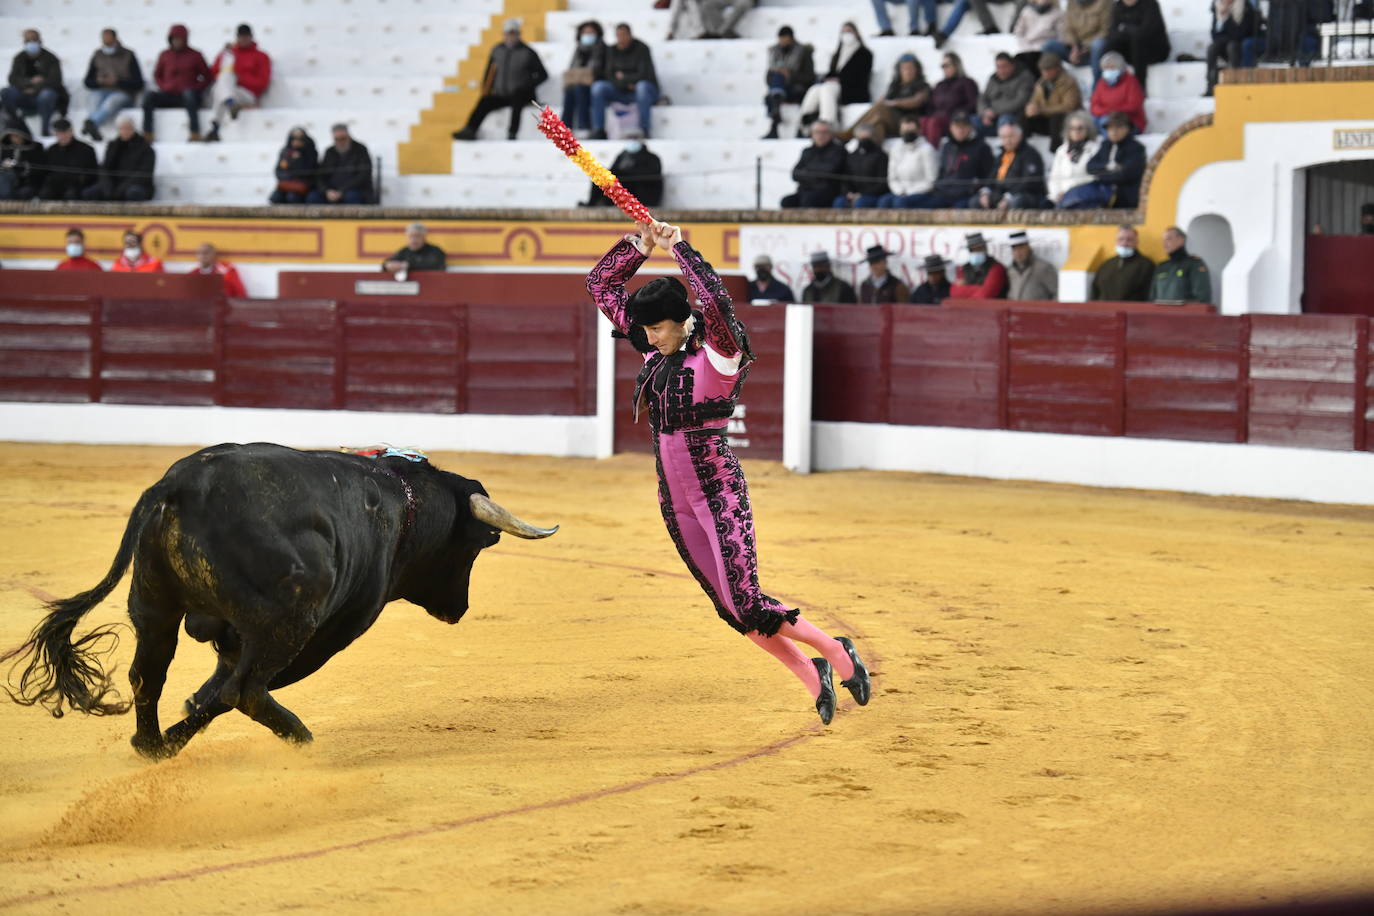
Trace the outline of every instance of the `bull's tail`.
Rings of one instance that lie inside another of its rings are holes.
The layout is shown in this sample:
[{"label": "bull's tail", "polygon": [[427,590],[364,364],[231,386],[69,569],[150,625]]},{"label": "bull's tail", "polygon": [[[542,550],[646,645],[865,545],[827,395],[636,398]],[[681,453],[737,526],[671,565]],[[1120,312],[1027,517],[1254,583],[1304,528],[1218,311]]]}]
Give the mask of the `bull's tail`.
[{"label": "bull's tail", "polygon": [[72,634],[78,621],[111,593],[129,567],[141,531],[162,498],[159,486],[145,491],[132,512],[110,570],[96,586],[75,596],[48,602],[49,614],[40,622],[23,645],[0,656],[0,663],[14,661],[4,688],[14,702],[26,706],[41,705],[56,718],[63,717],[66,707],[92,715],[116,715],[128,712],[131,703],[122,700],[100,661],[117,647],[119,625],[100,626],[73,641]]}]

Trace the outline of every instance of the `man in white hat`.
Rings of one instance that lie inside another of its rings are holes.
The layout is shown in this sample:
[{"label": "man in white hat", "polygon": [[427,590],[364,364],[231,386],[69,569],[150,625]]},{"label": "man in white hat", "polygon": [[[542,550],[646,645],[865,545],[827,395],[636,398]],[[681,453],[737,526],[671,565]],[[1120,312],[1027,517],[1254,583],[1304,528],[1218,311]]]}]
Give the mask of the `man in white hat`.
[{"label": "man in white hat", "polygon": [[482,85],[482,95],[464,127],[452,134],[454,139],[469,141],[477,139],[480,126],[487,115],[501,108],[509,107],[511,111],[507,139],[514,140],[518,133],[523,109],[534,99],[537,87],[547,79],[548,75],[537,52],[521,40],[521,23],[519,19],[507,19],[503,27],[503,41],[491,50]]},{"label": "man in white hat", "polygon": [[1013,258],[1008,273],[1008,299],[1022,301],[1058,301],[1058,273],[1055,267],[1033,254],[1026,231],[1018,231],[1011,234],[1009,241],[1012,247]]}]

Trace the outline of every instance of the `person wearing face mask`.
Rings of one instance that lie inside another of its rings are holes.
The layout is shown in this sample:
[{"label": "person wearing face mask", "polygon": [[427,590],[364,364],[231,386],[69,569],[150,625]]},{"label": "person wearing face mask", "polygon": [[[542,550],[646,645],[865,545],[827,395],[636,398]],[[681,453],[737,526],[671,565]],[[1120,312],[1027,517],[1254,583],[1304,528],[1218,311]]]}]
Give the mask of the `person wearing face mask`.
[{"label": "person wearing face mask", "polygon": [[507,19],[503,27],[503,40],[490,51],[482,86],[482,94],[464,127],[452,134],[454,139],[468,141],[478,140],[478,132],[486,116],[502,108],[510,108],[507,140],[516,139],[524,110],[535,97],[537,87],[547,79],[548,75],[537,52],[522,40],[520,19]]},{"label": "person wearing face mask", "polygon": [[1113,112],[1120,112],[1126,115],[1137,133],[1144,133],[1147,124],[1144,106],[1145,95],[1141,84],[1135,75],[1125,70],[1125,60],[1121,54],[1113,51],[1102,55],[1102,76],[1095,85],[1090,102],[1090,110],[1099,127],[1105,127],[1107,119]]},{"label": "person wearing face mask", "polygon": [[1138,251],[1138,231],[1131,225],[1123,224],[1118,229],[1115,242],[1115,253],[1100,265],[1091,283],[1091,301],[1149,301],[1155,265],[1153,261]]},{"label": "person wearing face mask", "polygon": [[315,182],[318,169],[318,153],[315,143],[303,127],[293,127],[289,133],[286,143],[279,153],[275,174],[278,184],[268,200],[273,204],[299,204],[304,202]]},{"label": "person wearing face mask", "polygon": [[115,30],[107,28],[101,32],[101,45],[92,55],[84,81],[86,88],[92,91],[94,108],[83,124],[82,132],[97,142],[103,139],[99,128],[108,124],[121,110],[130,106],[137,95],[144,87],[144,81],[136,54],[120,44]]},{"label": "person wearing face mask", "polygon": [[123,237],[123,250],[110,269],[115,272],[146,273],[164,273],[164,266],[160,259],[146,253],[143,248],[141,235],[133,231],[126,231]]},{"label": "person wearing face mask", "polygon": [[107,144],[98,181],[81,192],[83,199],[90,201],[146,201],[152,199],[154,187],[153,177],[157,156],[152,146],[135,131],[133,119],[125,114],[117,121],[117,137]]},{"label": "person wearing face mask", "polygon": [[855,128],[855,147],[846,154],[844,169],[844,192],[837,196],[832,203],[833,208],[869,208],[877,206],[879,199],[889,193],[886,180],[889,164],[888,156],[875,139],[873,126],[861,125]]},{"label": "person wearing face mask", "polygon": [[6,87],[0,90],[0,107],[16,121],[23,115],[38,114],[41,120],[41,132],[44,137],[51,136],[51,121],[55,113],[66,114],[69,102],[68,94],[63,84],[61,65],[57,56],[42,46],[40,34],[37,30],[30,29],[23,32],[23,47],[13,60]]},{"label": "person wearing face mask", "polygon": [[969,252],[968,262],[958,268],[956,281],[952,284],[948,299],[1004,299],[1008,285],[1008,276],[1005,267],[988,255],[986,242],[980,232],[966,234],[966,246]]},{"label": "person wearing face mask", "polygon": [[1067,0],[1067,5],[1058,36],[1044,43],[1043,50],[1057,54],[1061,60],[1078,67],[1086,62],[1090,63],[1094,81],[1101,77],[1100,58],[1105,49],[1113,4],[1113,0]]},{"label": "person wearing face mask", "polygon": [[840,105],[871,102],[870,84],[873,60],[872,53],[863,43],[853,22],[845,22],[841,28],[838,45],[832,56],[829,68],[825,75],[806,92],[801,104],[801,122],[796,136],[802,137],[812,122],[818,119],[836,127],[840,124]]},{"label": "person wearing face mask", "polygon": [[905,116],[900,123],[900,142],[894,145],[889,155],[887,181],[889,192],[877,201],[878,208],[910,208],[918,206],[932,190],[939,173],[938,156],[933,146],[921,135],[918,119],[913,116]]},{"label": "person wearing face mask", "polygon": [[99,166],[94,149],[89,145],[75,138],[71,123],[66,118],[58,118],[51,124],[57,140],[46,150],[44,174],[38,196],[44,200],[80,200],[83,191],[98,180]]},{"label": "person wearing face mask", "polygon": [[104,269],[95,261],[87,257],[84,240],[84,232],[78,228],[72,228],[67,231],[65,238],[65,248],[66,258],[55,266],[55,270],[89,271],[100,272]]},{"label": "person wearing face mask", "polygon": [[591,87],[599,73],[604,69],[606,50],[603,27],[595,20],[587,20],[577,26],[577,40],[568,68],[563,74],[564,98],[562,118],[570,129],[578,131],[589,131],[591,127]]},{"label": "person wearing face mask", "polygon": [[[1119,52],[1134,71],[1143,93],[1148,92],[1147,72],[1149,65],[1167,60],[1172,49],[1158,0],[1115,0],[1113,7],[1104,49]],[[1104,75],[1107,67],[1104,59],[1103,65]]]},{"label": "person wearing face mask", "polygon": [[758,255],[753,262],[754,278],[749,284],[750,301],[775,301],[789,303],[796,301],[792,289],[780,281],[773,273],[773,262],[768,255]]},{"label": "person wearing face mask", "polygon": [[856,304],[858,300],[854,287],[834,274],[828,253],[820,250],[811,254],[809,261],[813,280],[803,288],[801,299],[802,303],[827,303]]},{"label": "person wearing face mask", "polygon": [[815,80],[813,49],[811,45],[798,42],[790,25],[779,28],[776,44],[769,49],[766,80],[769,89],[764,99],[771,124],[770,130],[762,139],[778,139],[778,125],[782,118],[781,109],[783,104],[800,102]]},{"label": "person wearing face mask", "polygon": [[[636,128],[626,131],[624,147],[612,164],[610,169],[623,186],[649,207],[657,206],[662,202],[664,191],[664,182],[660,157],[649,150],[645,144],[643,131]],[[588,199],[580,206],[612,206],[612,201],[593,182],[590,186]]]},{"label": "person wearing face mask", "polygon": [[45,159],[43,146],[33,140],[24,121],[16,121],[0,131],[0,200],[29,200],[36,196],[42,178]]}]

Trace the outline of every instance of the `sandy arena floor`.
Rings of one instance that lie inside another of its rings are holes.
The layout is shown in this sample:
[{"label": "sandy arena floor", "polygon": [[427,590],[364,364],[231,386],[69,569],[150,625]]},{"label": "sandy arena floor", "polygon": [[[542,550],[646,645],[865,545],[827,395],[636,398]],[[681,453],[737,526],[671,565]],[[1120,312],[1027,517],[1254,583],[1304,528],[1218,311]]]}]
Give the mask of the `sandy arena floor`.
[{"label": "sandy arena floor", "polygon": [[[1374,888],[1374,665],[1374,511],[863,472],[794,477],[772,464],[749,463],[766,587],[835,633],[852,633],[875,670],[875,699],[864,710],[847,706],[822,730],[803,689],[781,666],[720,623],[670,547],[657,513],[651,460],[631,455],[600,462],[479,455],[435,455],[436,463],[484,481],[495,499],[533,523],[565,526],[547,542],[504,541],[477,560],[469,615],[450,628],[406,604],[393,605],[366,636],[310,679],[275,694],[315,731],[315,745],[293,750],[236,712],[222,718],[173,761],[149,765],[129,748],[133,717],[52,719],[35,709],[0,705],[0,909],[7,912],[274,913],[308,908],[350,913],[1121,913],[1152,906],[1290,901]],[[3,446],[0,459],[0,647],[16,646],[41,615],[37,596],[80,592],[103,576],[137,495],[188,449]],[[183,637],[163,701],[163,725],[213,667],[208,648]],[[85,624],[123,619],[127,581]],[[127,638],[115,658],[122,688],[133,641]]]}]

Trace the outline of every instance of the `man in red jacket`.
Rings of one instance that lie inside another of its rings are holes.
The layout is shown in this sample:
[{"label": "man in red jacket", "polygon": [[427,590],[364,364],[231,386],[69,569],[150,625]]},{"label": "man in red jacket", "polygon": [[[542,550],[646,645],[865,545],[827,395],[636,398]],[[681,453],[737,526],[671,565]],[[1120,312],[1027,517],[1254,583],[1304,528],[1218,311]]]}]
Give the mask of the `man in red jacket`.
[{"label": "man in red jacket", "polygon": [[1005,267],[987,254],[987,245],[980,232],[966,234],[966,246],[969,252],[969,261],[958,269],[956,282],[952,283],[947,299],[997,299],[1004,298],[1008,285],[1008,276]]},{"label": "man in red jacket", "polygon": [[217,274],[222,278],[225,296],[231,298],[246,298],[247,294],[243,283],[236,268],[229,262],[219,259],[216,248],[211,243],[203,243],[198,248],[197,254],[199,263],[198,272],[203,275]]},{"label": "man in red jacket", "polygon": [[97,262],[85,256],[84,237],[83,231],[77,227],[68,230],[65,238],[67,258],[56,265],[56,270],[69,270],[101,272],[103,270]]},{"label": "man in red jacket", "polygon": [[144,138],[150,143],[154,141],[154,109],[184,107],[188,114],[191,141],[201,140],[199,116],[203,91],[210,85],[210,70],[201,52],[188,46],[189,32],[184,25],[176,24],[169,29],[168,38],[169,47],[159,55],[154,71],[156,89],[145,92],[142,103]]},{"label": "man in red jacket", "polygon": [[123,236],[123,250],[110,269],[114,272],[147,273],[164,273],[164,265],[160,259],[147,253],[143,248],[141,234],[129,229]]},{"label": "man in red jacket", "polygon": [[205,139],[208,143],[220,141],[219,132],[226,113],[230,119],[236,119],[240,110],[258,106],[261,97],[269,87],[271,75],[271,61],[267,54],[261,51],[254,42],[251,27],[242,23],[237,29],[235,42],[226,46],[215,59],[212,69],[215,80],[212,90],[212,127]]}]

